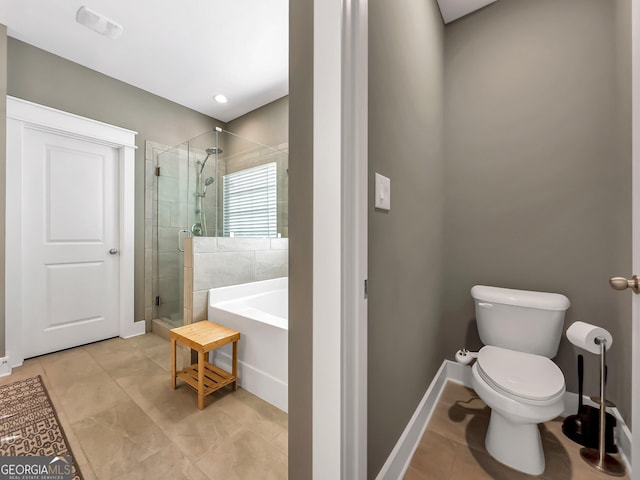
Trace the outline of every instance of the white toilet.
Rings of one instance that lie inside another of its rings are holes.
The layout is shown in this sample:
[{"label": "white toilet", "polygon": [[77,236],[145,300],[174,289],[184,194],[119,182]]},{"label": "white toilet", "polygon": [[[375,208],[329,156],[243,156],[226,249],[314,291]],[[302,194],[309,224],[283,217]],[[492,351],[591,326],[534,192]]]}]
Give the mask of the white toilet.
[{"label": "white toilet", "polygon": [[486,286],[475,286],[470,290],[475,303],[477,322],[480,338],[485,345],[478,353],[478,358],[472,369],[472,382],[477,395],[492,409],[485,445],[489,453],[500,462],[512,468],[533,475],[541,474],[545,468],[545,461],[538,424],[552,419],[560,415],[564,409],[565,384],[562,372],[550,359],[556,356],[562,334],[565,313],[571,304],[565,295],[509,289]]}]

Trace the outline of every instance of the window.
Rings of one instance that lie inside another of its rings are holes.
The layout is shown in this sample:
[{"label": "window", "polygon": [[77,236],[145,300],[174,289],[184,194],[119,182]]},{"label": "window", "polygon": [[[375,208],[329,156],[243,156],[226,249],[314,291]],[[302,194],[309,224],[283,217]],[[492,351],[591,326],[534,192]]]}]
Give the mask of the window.
[{"label": "window", "polygon": [[228,174],[223,176],[223,236],[228,237],[277,237],[277,170],[276,161]]}]

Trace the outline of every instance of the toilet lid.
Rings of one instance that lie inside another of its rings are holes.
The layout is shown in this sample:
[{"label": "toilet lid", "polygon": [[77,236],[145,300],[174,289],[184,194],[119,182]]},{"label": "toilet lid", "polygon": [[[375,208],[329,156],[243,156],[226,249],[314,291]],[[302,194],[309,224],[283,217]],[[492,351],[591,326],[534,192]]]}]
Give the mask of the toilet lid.
[{"label": "toilet lid", "polygon": [[485,346],[479,352],[477,362],[486,380],[496,387],[510,394],[526,399],[543,401],[552,399],[564,391],[565,387],[564,377],[560,369],[549,359],[542,356],[510,350],[493,346]]}]

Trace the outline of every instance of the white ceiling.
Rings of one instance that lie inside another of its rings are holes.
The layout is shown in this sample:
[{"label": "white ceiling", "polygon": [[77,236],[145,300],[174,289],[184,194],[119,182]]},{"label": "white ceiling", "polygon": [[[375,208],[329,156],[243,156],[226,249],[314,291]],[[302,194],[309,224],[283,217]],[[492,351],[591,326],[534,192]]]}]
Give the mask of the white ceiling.
[{"label": "white ceiling", "polygon": [[[288,0],[0,0],[0,23],[7,25],[10,36],[225,122],[288,94]],[[75,22],[77,10],[82,4],[121,24],[125,28],[122,36],[116,40],[110,40]],[[227,104],[217,104],[212,97],[221,92],[229,99]]]},{"label": "white ceiling", "polygon": [[[288,94],[288,0],[0,0],[0,23],[6,25],[10,36],[187,107],[226,122]],[[124,34],[116,40],[110,40],[75,22],[77,9],[84,5],[124,26]],[[437,0],[446,24],[497,0]],[[229,99],[228,104],[218,104],[212,97],[220,92]]]}]

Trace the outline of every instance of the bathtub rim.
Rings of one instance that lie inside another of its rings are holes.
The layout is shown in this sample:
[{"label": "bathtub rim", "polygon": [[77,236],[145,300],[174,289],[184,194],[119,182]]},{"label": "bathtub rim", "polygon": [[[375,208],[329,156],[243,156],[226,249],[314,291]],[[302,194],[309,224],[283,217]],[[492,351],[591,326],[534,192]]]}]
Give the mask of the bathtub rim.
[{"label": "bathtub rim", "polygon": [[214,288],[208,289],[208,309],[223,313],[228,313],[245,317],[255,321],[264,323],[273,327],[288,331],[288,317],[283,317],[266,312],[255,307],[246,305],[244,299],[254,298],[272,292],[286,290],[288,299],[288,277],[277,277],[279,278],[223,287]]}]

